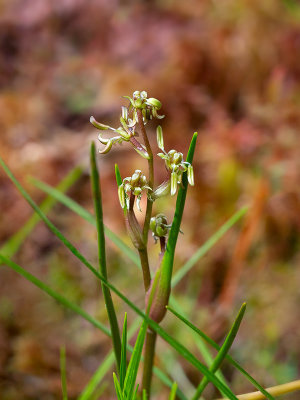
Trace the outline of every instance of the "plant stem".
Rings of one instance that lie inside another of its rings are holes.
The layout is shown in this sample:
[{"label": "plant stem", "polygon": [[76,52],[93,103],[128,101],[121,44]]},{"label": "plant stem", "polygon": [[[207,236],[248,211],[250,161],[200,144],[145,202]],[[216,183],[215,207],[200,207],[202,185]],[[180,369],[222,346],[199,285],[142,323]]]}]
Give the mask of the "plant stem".
[{"label": "plant stem", "polygon": [[149,265],[147,248],[145,247],[141,249],[138,249],[139,254],[142,268],[144,284],[145,292],[146,293],[150,287],[151,282],[151,278]]},{"label": "plant stem", "polygon": [[150,399],[151,385],[153,365],[154,362],[155,348],[157,333],[150,328],[148,328],[146,336],[145,346],[144,363],[143,375],[142,384],[142,390],[146,390],[147,398],[148,399]]},{"label": "plant stem", "polygon": [[143,240],[140,227],[135,215],[133,207],[134,207],[135,196],[132,193],[130,196],[129,209],[125,220],[128,225],[128,232],[134,245],[138,251],[140,259],[143,275],[144,284],[145,292],[147,292],[150,286],[151,281],[151,277],[149,265],[147,248]]},{"label": "plant stem", "polygon": [[[149,171],[148,183],[149,187],[153,190],[154,184],[154,171],[153,158],[153,154],[148,137],[146,131],[143,121],[143,117],[141,109],[137,109],[138,122],[140,131],[141,131],[147,152],[149,156],[148,163],[148,173]],[[143,230],[143,238],[145,245],[147,245],[148,237],[149,226],[152,212],[152,207],[153,203],[151,200],[147,199],[147,205],[145,218]]]}]

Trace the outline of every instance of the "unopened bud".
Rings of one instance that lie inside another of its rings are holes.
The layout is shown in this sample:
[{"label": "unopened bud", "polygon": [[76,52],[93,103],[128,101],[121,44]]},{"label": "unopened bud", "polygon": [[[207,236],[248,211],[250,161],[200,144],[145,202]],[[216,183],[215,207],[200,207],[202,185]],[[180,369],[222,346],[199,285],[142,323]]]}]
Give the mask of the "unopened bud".
[{"label": "unopened bud", "polygon": [[158,147],[162,150],[164,150],[164,145],[163,132],[161,127],[160,124],[157,128],[157,141]]},{"label": "unopened bud", "polygon": [[176,194],[177,186],[177,182],[178,178],[176,173],[174,172],[172,172],[171,175],[171,196],[172,196]]},{"label": "unopened bud", "polygon": [[118,194],[121,207],[124,209],[125,205],[125,191],[123,185],[120,185],[118,188]]},{"label": "unopened bud", "polygon": [[190,185],[194,186],[194,174],[192,165],[189,165],[187,171],[187,175],[188,181]]}]

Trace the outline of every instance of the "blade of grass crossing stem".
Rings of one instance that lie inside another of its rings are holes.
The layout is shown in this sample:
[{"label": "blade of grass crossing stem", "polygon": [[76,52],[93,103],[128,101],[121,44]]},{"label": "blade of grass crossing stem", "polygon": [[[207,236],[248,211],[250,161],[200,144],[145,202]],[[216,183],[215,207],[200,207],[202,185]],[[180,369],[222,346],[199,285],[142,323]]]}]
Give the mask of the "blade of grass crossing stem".
[{"label": "blade of grass crossing stem", "polygon": [[62,392],[63,396],[63,400],[68,400],[67,390],[66,371],[66,350],[64,345],[60,350],[60,364],[61,376]]},{"label": "blade of grass crossing stem", "polygon": [[[239,363],[234,360],[231,356],[227,354],[225,358],[238,370],[253,384],[253,386],[257,388],[266,398],[270,400],[274,400],[273,396],[264,389],[250,374],[248,374],[246,370],[241,367]],[[171,307],[167,305],[167,309],[171,312],[179,319],[190,328],[196,332],[208,343],[214,348],[219,351],[220,350],[220,346],[216,343],[203,332],[189,321],[181,315],[175,310]]]},{"label": "blade of grass crossing stem", "polygon": [[[92,188],[96,218],[97,231],[98,235],[98,253],[99,269],[102,276],[107,280],[106,256],[105,245],[102,204],[100,180],[99,172],[97,167],[96,156],[95,143],[92,141],[90,153],[91,171]],[[109,321],[111,330],[113,346],[115,354],[118,374],[120,373],[121,351],[121,340],[119,328],[114,306],[110,291],[110,289],[102,283],[102,289]]]},{"label": "blade of grass crossing stem", "polygon": [[[213,358],[204,340],[194,331],[192,331],[194,337],[195,343],[203,357],[203,358],[208,366],[210,367],[213,362]],[[179,303],[175,299],[173,295],[171,295],[169,303],[172,308],[177,310],[178,314],[179,313],[186,318],[186,316]],[[221,371],[222,370],[218,370],[215,375],[223,382],[223,384],[228,386],[224,376]]]},{"label": "blade of grass crossing stem", "polygon": [[[246,303],[243,303],[239,312],[226,338],[217,355],[209,369],[213,374],[218,370],[220,366],[230,349],[237,334],[246,309]],[[198,386],[192,399],[193,400],[198,400],[202,393],[205,388],[209,382],[205,376],[203,378]]]},{"label": "blade of grass crossing stem", "polygon": [[10,178],[18,188],[22,195],[44,221],[48,227],[62,242],[91,272],[119,297],[131,308],[139,315],[166,341],[180,354],[196,368],[205,375],[208,376],[209,380],[217,387],[222,390],[224,390],[229,399],[237,399],[235,395],[224,386],[206,367],[195,358],[195,356],[176,340],[169,335],[156,323],[147,316],[116,288],[103,277],[97,271],[86,259],[65,237],[51,222],[43,213],[25,190],[20,184],[0,157],[0,163]]},{"label": "blade of grass crossing stem", "polygon": [[[8,257],[12,257],[18,250],[24,241],[27,237],[32,231],[36,225],[40,220],[40,216],[33,214],[17,232],[7,240],[5,244],[0,248],[0,252]],[[57,192],[59,193],[67,191],[76,181],[78,181],[82,174],[82,170],[80,167],[76,167],[67,174],[59,183],[56,188]],[[41,209],[46,215],[53,207],[58,201],[51,196],[48,196],[42,202],[40,206]]]},{"label": "blade of grass crossing stem", "polygon": [[[157,332],[159,336],[173,347],[177,352],[197,369],[209,378],[210,381],[218,388],[223,391],[229,399],[237,400],[236,396],[223,385],[197,358],[185,347],[172,337],[162,328],[145,314],[117,289],[103,278],[91,265],[90,267],[93,273],[100,279],[137,314],[145,320],[151,328]],[[95,326],[102,330],[109,336],[111,336],[110,331],[99,322],[75,305],[56,293],[35,277],[19,266],[4,256],[0,255],[0,260],[5,264],[10,267],[30,281],[34,284],[65,305],[76,312],[81,315]]]},{"label": "blade of grass crossing stem", "polygon": [[125,313],[123,328],[122,335],[122,343],[121,354],[120,373],[120,385],[122,390],[123,390],[127,367],[127,313]]},{"label": "blade of grass crossing stem", "polygon": [[144,320],[139,331],[130,361],[128,366],[124,383],[123,393],[126,399],[131,399],[134,392],[136,379],[139,366],[141,358],[143,346],[146,334],[147,328],[147,324]]},{"label": "blade of grass crossing stem", "polygon": [[248,207],[246,206],[239,210],[227,221],[196,251],[189,259],[174,275],[172,279],[172,287],[175,287],[179,282],[195,264],[201,258],[215,245],[234,224],[244,216],[248,209]]},{"label": "blade of grass crossing stem", "polygon": [[[31,177],[30,182],[35,186],[46,193],[53,197],[58,201],[70,209],[88,222],[96,227],[96,221],[94,216],[87,210],[72,199],[59,191],[45,183]],[[140,263],[138,255],[129,247],[113,232],[108,228],[104,225],[104,230],[105,234],[120,250],[122,252],[136,265],[140,268]]]},{"label": "blade of grass crossing stem", "polygon": [[177,387],[177,383],[175,381],[172,386],[169,398],[169,400],[175,400],[176,398]]}]

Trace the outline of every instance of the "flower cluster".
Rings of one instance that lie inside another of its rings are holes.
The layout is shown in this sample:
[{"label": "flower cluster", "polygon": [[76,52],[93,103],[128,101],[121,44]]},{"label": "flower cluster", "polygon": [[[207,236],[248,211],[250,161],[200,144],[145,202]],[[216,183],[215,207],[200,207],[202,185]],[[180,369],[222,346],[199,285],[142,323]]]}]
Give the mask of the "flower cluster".
[{"label": "flower cluster", "polygon": [[[164,160],[167,169],[171,174],[170,187],[170,191],[172,196],[176,194],[178,184],[181,184],[182,180],[182,174],[187,171],[187,175],[189,184],[193,186],[194,184],[194,178],[193,167],[189,162],[183,161],[183,154],[175,150],[171,150],[167,153],[164,148],[164,145],[162,129],[160,126],[157,129],[157,139],[158,147],[164,152],[157,155]],[[164,187],[167,187],[166,183]]]},{"label": "flower cluster", "polygon": [[137,203],[137,208],[141,211],[140,205],[140,201],[142,196],[142,190],[152,190],[149,186],[145,175],[139,170],[135,170],[135,171],[131,177],[126,177],[121,184],[118,189],[119,200],[122,208],[126,205],[128,210],[130,203],[130,194],[137,197],[136,205]]},{"label": "flower cluster", "polygon": [[146,124],[148,120],[152,119],[152,117],[157,118],[162,118],[165,116],[159,116],[157,112],[161,107],[160,101],[154,98],[147,98],[147,92],[143,91],[141,92],[135,91],[132,98],[128,96],[123,96],[128,99],[129,99],[130,103],[128,107],[122,107],[122,114],[120,118],[121,126],[116,129],[99,122],[91,115],[90,120],[93,126],[102,131],[108,130],[112,131],[117,135],[110,138],[104,138],[100,133],[98,137],[99,141],[105,146],[104,149],[99,151],[102,154],[108,153],[115,143],[129,142],[138,153],[145,158],[150,159],[145,146],[136,139],[138,135],[135,129],[138,122],[138,118],[137,111],[138,109],[142,110],[143,119],[142,123]]}]

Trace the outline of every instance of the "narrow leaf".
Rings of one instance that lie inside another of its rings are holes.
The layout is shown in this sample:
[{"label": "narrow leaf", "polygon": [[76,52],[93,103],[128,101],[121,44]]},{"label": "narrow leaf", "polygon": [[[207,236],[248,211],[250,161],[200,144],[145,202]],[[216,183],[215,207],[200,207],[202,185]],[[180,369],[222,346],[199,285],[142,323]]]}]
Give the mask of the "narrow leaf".
[{"label": "narrow leaf", "polygon": [[121,359],[120,368],[120,385],[122,390],[123,390],[127,367],[127,341],[127,313],[125,313],[123,328],[122,337]]},{"label": "narrow leaf", "polygon": [[131,399],[134,392],[135,384],[138,370],[141,358],[143,346],[146,334],[147,328],[147,322],[143,321],[138,335],[136,341],[130,361],[128,366],[124,384],[123,393],[126,399]]},{"label": "narrow leaf", "polygon": [[120,385],[117,377],[115,373],[113,373],[113,379],[116,392],[118,400],[122,400],[124,399]]},{"label": "narrow leaf", "polygon": [[[40,220],[40,216],[33,214],[19,230],[14,235],[10,237],[4,245],[0,248],[0,252],[8,257],[12,257],[18,250],[24,241],[32,231]],[[78,181],[82,174],[82,170],[80,167],[76,167],[62,179],[56,187],[56,190],[60,193],[67,191],[74,183]],[[40,209],[46,214],[53,208],[56,203],[57,199],[52,198],[52,196],[47,196],[40,205]]]},{"label": "narrow leaf", "polygon": [[[95,143],[92,141],[90,153],[91,171],[92,188],[96,218],[96,222],[98,237],[98,253],[99,269],[102,276],[107,279],[106,257],[105,248],[105,241],[103,219],[102,201],[101,194],[100,178],[98,168],[97,169],[96,156]],[[117,317],[109,288],[102,283],[102,289],[109,321],[111,329],[113,346],[116,358],[117,368],[118,373],[120,372],[121,352],[121,340]]]},{"label": "narrow leaf", "polygon": [[60,364],[61,376],[62,392],[63,396],[63,400],[68,400],[67,390],[66,371],[66,351],[64,345],[60,350]]},{"label": "narrow leaf", "polygon": [[[234,323],[231,328],[229,333],[226,338],[217,355],[209,369],[213,374],[217,371],[227,354],[236,336],[242,320],[245,312],[246,307],[246,303],[243,304]],[[198,400],[202,393],[205,388],[209,382],[206,377],[204,377],[197,388],[192,400]]]},{"label": "narrow leaf", "polygon": [[176,399],[176,395],[177,389],[178,386],[176,382],[174,382],[172,386],[169,398],[169,400],[174,400]]},{"label": "narrow leaf", "polygon": [[[246,372],[246,370],[241,367],[238,362],[234,360],[231,356],[227,355],[226,354],[226,359],[237,369],[268,399],[270,400],[274,400],[270,393],[267,392],[251,375]],[[167,309],[171,312],[179,319],[194,331],[198,333],[204,340],[217,350],[220,350],[220,346],[216,343],[203,332],[181,315],[174,310],[174,309],[167,305]]]},{"label": "narrow leaf", "polygon": [[172,279],[172,287],[175,287],[180,281],[190,270],[199,260],[201,258],[215,245],[234,224],[244,216],[248,209],[248,207],[244,207],[239,210],[227,221],[198,249],[189,259],[174,275]]}]

